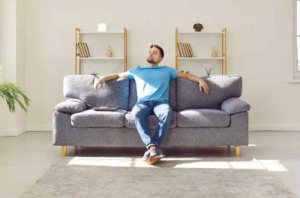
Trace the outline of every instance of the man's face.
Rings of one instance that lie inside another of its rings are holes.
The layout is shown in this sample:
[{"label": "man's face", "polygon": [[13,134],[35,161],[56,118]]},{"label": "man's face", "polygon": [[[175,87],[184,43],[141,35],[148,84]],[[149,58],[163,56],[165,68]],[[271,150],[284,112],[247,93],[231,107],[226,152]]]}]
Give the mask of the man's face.
[{"label": "man's face", "polygon": [[157,63],[161,62],[162,59],[159,49],[155,47],[152,47],[152,48],[148,50],[147,61],[148,63],[155,64],[159,64]]}]

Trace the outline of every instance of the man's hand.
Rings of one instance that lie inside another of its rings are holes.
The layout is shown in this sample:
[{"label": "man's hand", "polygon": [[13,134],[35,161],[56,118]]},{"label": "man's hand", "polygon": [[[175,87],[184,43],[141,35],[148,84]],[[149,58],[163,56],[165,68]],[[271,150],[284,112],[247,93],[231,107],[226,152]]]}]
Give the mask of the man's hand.
[{"label": "man's hand", "polygon": [[199,87],[201,92],[203,87],[204,89],[204,91],[208,94],[210,90],[209,87],[206,82],[202,79],[199,80]]},{"label": "man's hand", "polygon": [[104,82],[105,82],[104,78],[102,77],[100,77],[98,81],[99,82],[95,81],[93,88],[94,86],[94,89],[95,91],[100,83],[100,87],[102,87]]}]

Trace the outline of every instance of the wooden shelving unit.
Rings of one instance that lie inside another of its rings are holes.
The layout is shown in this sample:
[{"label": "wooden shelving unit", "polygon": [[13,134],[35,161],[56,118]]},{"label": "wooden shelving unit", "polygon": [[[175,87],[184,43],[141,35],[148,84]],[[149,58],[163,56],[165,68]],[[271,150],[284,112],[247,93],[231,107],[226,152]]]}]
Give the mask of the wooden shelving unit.
[{"label": "wooden shelving unit", "polygon": [[[200,32],[178,31],[178,26],[175,31],[175,56],[176,70],[178,70],[178,60],[205,60],[222,60],[222,75],[227,74],[227,29],[225,28],[223,28],[221,32]],[[178,52],[178,34],[220,34],[222,38],[222,48],[221,52],[222,56],[220,57],[179,57]]]},{"label": "wooden shelving unit", "polygon": [[[81,75],[81,60],[93,60],[97,59],[102,60],[100,59],[107,60],[123,60],[124,62],[124,71],[127,71],[127,30],[128,29],[124,28],[124,31],[108,31],[104,32],[92,31],[82,31],[78,28],[75,28],[75,74],[77,75]],[[81,42],[81,35],[84,34],[124,34],[124,56],[122,57],[80,57],[79,54],[77,46],[78,45],[76,44]]]},{"label": "wooden shelving unit", "polygon": [[124,57],[77,57],[77,59],[124,59]]}]

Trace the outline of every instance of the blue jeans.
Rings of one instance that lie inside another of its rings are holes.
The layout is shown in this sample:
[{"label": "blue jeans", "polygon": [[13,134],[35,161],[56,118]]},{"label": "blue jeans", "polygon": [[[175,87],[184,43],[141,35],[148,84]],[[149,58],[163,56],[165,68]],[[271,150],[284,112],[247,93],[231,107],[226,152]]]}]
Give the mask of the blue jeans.
[{"label": "blue jeans", "polygon": [[[151,145],[155,145],[159,148],[169,128],[172,116],[172,109],[167,102],[155,101],[145,101],[137,104],[133,107],[132,112],[135,122],[136,127],[139,133],[142,140],[148,149],[149,149]],[[150,114],[154,114],[153,113],[158,117],[159,121],[159,123],[155,132],[154,136],[152,137],[147,118]]]}]

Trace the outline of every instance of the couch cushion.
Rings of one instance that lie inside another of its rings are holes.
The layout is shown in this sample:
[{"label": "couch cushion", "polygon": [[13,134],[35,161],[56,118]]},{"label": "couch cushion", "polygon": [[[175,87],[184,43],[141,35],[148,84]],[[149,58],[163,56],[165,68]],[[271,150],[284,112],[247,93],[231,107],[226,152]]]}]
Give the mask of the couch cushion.
[{"label": "couch cushion", "polygon": [[[177,83],[177,79],[173,80],[170,80],[169,98],[169,104],[173,111],[177,111],[176,89]],[[129,84],[130,88],[129,93],[129,103],[128,110],[131,111],[132,111],[133,108],[137,101],[137,95],[136,84],[135,80],[130,80]]]},{"label": "couch cushion", "polygon": [[63,92],[64,96],[70,98],[76,98],[81,100],[86,103],[89,109],[93,107],[104,106],[109,106],[118,107],[121,109],[128,110],[129,86],[129,79],[123,78],[119,78],[114,80],[106,81],[101,88],[99,85],[97,90],[94,90],[93,86],[94,84],[94,80],[98,80],[99,77],[96,77],[92,75],[67,75],[64,77]]},{"label": "couch cushion", "polygon": [[71,115],[71,125],[74,127],[124,127],[124,119],[126,111],[119,110],[115,111],[95,111],[91,109],[80,112]]},{"label": "couch cushion", "polygon": [[[125,126],[128,128],[136,129],[135,122],[134,123],[134,118],[131,111],[129,111],[125,116]],[[149,124],[150,129],[156,129],[158,125],[158,117],[154,114],[152,114],[147,117],[148,121],[148,126]],[[174,111],[172,113],[172,117],[170,125],[170,128],[174,128],[176,127],[177,113],[178,112]]]},{"label": "couch cushion", "polygon": [[213,109],[186,109],[188,110],[184,110],[177,113],[177,126],[180,127],[228,127],[230,124],[230,115],[222,111]]},{"label": "couch cushion", "polygon": [[181,78],[177,79],[177,111],[181,111],[187,109],[216,109],[220,110],[222,102],[229,98],[234,97],[240,97],[242,93],[242,77],[236,74],[230,75],[213,75],[209,76],[201,77],[209,86],[210,90],[209,94],[206,94],[202,88],[201,92],[199,88],[199,83],[194,82],[189,80],[185,78]]}]

